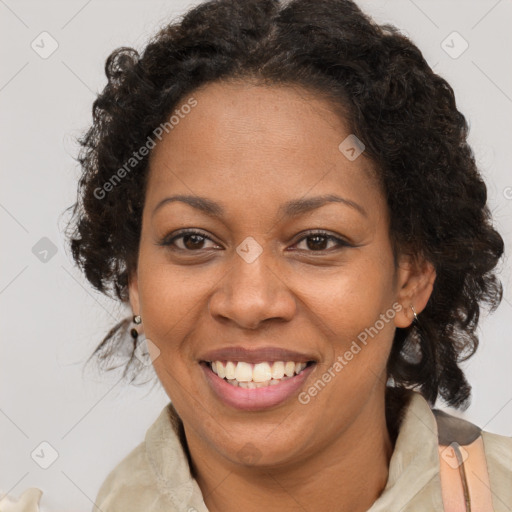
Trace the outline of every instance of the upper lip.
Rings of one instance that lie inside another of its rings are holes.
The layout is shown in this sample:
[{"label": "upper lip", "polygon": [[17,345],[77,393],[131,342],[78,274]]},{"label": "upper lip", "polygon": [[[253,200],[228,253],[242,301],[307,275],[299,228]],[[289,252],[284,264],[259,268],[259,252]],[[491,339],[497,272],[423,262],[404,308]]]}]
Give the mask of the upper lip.
[{"label": "upper lip", "polygon": [[316,358],[310,354],[307,354],[276,347],[269,346],[255,349],[253,348],[249,349],[242,346],[232,346],[213,350],[203,354],[200,358],[201,361],[241,361],[251,363],[265,362],[284,361],[302,362],[306,363],[310,361],[316,361]]}]

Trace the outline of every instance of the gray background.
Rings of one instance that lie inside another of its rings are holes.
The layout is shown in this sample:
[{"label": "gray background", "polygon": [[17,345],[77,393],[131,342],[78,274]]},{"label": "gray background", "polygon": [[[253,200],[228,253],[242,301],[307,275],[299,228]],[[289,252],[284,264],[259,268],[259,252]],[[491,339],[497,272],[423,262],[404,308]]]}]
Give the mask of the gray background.
[{"label": "gray background", "polygon": [[[89,511],[103,478],[142,438],[168,400],[161,388],[122,386],[118,374],[102,376],[91,372],[82,375],[82,364],[115,321],[129,312],[93,290],[72,263],[63,240],[64,210],[74,202],[78,169],[73,157],[78,149],[74,139],[90,124],[92,101],[105,84],[104,61],[114,48],[127,45],[141,50],[149,34],[194,3],[178,1],[44,1],[0,0],[1,66],[0,70],[1,146],[0,230],[2,237],[0,276],[1,348],[0,424],[1,434],[0,491],[17,496],[30,486],[42,488],[41,511]],[[434,70],[448,80],[455,90],[458,106],[470,123],[470,141],[487,183],[491,210],[508,248],[512,240],[511,122],[512,104],[511,48],[512,0],[446,0],[361,0],[358,4],[379,22],[390,21],[415,41]],[[492,432],[512,436],[512,389],[511,354],[512,300],[510,267],[506,258],[501,267],[506,296],[495,314],[482,318],[480,351],[464,365],[473,388],[473,403],[465,413],[456,413]],[[30,457],[33,450],[40,454],[40,463],[49,462],[52,452],[42,441],[49,443],[59,456],[48,469],[43,469]],[[44,59],[30,45],[39,45],[39,52],[51,50],[51,39],[39,35],[46,30],[58,44],[56,52]],[[470,45],[462,55],[463,41],[454,30]]]}]

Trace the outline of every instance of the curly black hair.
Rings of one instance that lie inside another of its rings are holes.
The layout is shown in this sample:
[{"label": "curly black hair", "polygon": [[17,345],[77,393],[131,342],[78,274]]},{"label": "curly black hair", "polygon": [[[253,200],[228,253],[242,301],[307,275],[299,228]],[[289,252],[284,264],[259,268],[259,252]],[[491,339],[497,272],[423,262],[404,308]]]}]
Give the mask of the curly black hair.
[{"label": "curly black hair", "polygon": [[[334,109],[342,113],[350,131],[365,143],[365,155],[374,163],[390,210],[390,235],[395,255],[406,252],[433,263],[437,276],[426,308],[409,328],[397,328],[387,366],[389,382],[395,390],[417,389],[433,405],[439,396],[451,407],[468,407],[471,389],[459,364],[474,354],[479,344],[476,330],[482,306],[487,305],[492,312],[502,300],[502,286],[495,269],[504,249],[503,239],[493,227],[487,200],[487,190],[467,141],[468,127],[465,117],[458,111],[452,87],[431,69],[414,43],[391,24],[378,25],[351,0],[211,0],[195,7],[159,31],[141,52],[124,46],[112,52],[104,65],[108,82],[93,104],[93,124],[79,141],[82,173],[69,227],[72,256],[92,285],[98,290],[122,302],[128,302],[128,277],[136,267],[149,154],[140,159],[114,183],[112,179],[149,139],[156,128],[166,122],[178,104],[199,88],[215,81],[240,80],[299,86],[329,100]],[[102,361],[116,352],[116,345],[126,348],[130,318],[126,318],[113,327],[93,353]],[[124,372],[138,364],[132,353]],[[419,349],[420,357],[412,357]]]}]

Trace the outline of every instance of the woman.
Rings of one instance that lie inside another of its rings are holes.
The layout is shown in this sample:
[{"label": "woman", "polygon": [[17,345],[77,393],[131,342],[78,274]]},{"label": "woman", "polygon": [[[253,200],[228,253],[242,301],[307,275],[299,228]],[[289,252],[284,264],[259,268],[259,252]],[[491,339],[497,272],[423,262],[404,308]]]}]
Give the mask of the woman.
[{"label": "woman", "polygon": [[[94,124],[82,140],[82,174],[70,242],[74,257],[94,287],[130,305],[132,315],[111,330],[94,354],[106,360],[132,335],[133,353],[125,372],[136,374],[143,365],[136,352],[144,341],[160,382],[171,400],[139,446],[114,468],[100,489],[95,503],[99,511],[205,511],[274,510],[441,511],[452,498],[468,508],[484,502],[495,511],[512,509],[512,438],[492,434],[432,409],[438,398],[459,409],[469,404],[470,386],[458,364],[472,355],[478,346],[476,330],[481,306],[498,307],[502,288],[494,270],[503,252],[503,241],[492,225],[483,182],[467,141],[467,126],[448,83],[433,72],[413,43],[390,25],[378,26],[350,0],[243,1],[222,0],[201,4],[156,34],[141,55],[131,48],[116,49],[106,61],[107,85],[94,104]],[[478,465],[477,443],[486,453]]]}]

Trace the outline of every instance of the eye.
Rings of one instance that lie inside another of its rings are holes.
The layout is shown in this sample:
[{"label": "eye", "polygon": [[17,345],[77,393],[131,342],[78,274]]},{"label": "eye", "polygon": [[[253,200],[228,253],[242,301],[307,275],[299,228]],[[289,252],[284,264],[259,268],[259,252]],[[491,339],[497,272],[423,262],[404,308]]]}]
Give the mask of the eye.
[{"label": "eye", "polygon": [[[191,252],[198,251],[209,248],[204,246],[206,241],[210,241],[218,248],[219,246],[209,237],[200,231],[188,229],[190,230],[182,230],[170,238],[166,238],[157,245],[166,246],[180,251]],[[298,241],[295,245],[299,244],[306,240],[306,252],[322,252],[333,248],[333,247],[327,248],[329,242],[334,243],[334,248],[347,247],[352,247],[349,243],[344,240],[325,231],[318,231],[309,232]]]},{"label": "eye", "polygon": [[[158,245],[167,246],[171,246],[171,248],[183,251],[193,252],[195,250],[200,250],[205,249],[204,244],[206,240],[208,240],[214,243],[213,240],[201,232],[194,230],[183,230],[169,239],[165,239]],[[180,239],[182,247],[175,243]]]},{"label": "eye", "polygon": [[302,243],[300,242],[306,241],[307,252],[319,252],[329,250],[326,245],[330,242],[334,243],[334,248],[338,247],[350,247],[351,245],[346,241],[327,232],[323,231],[314,231],[316,232],[311,232],[304,236],[299,240],[296,245]]}]

